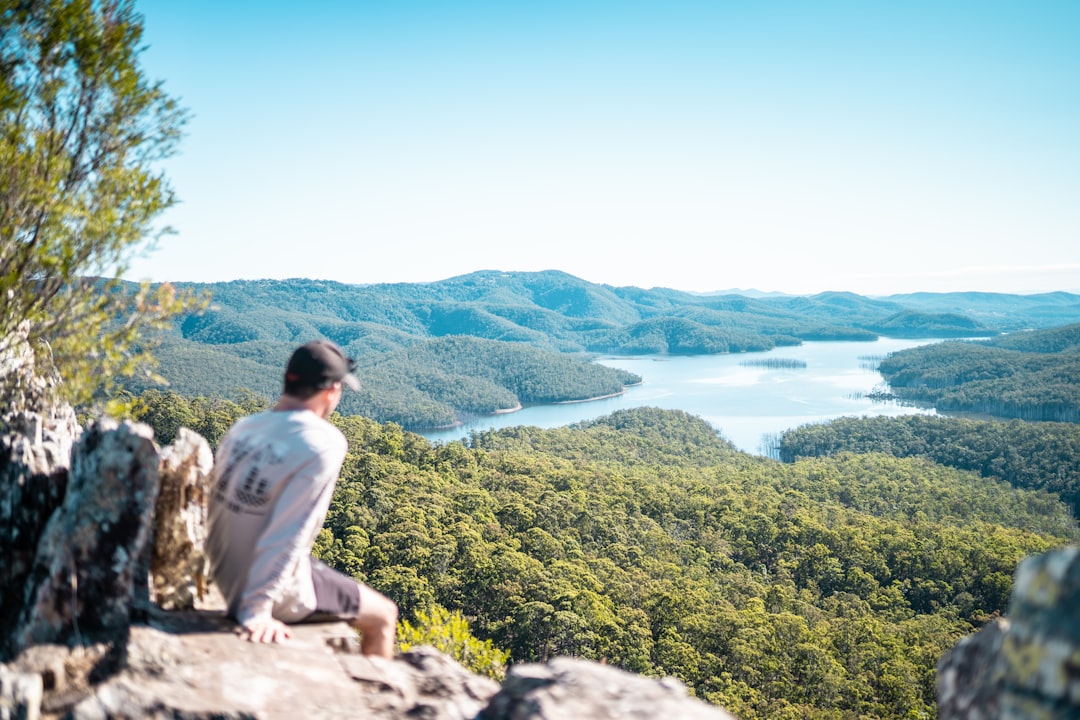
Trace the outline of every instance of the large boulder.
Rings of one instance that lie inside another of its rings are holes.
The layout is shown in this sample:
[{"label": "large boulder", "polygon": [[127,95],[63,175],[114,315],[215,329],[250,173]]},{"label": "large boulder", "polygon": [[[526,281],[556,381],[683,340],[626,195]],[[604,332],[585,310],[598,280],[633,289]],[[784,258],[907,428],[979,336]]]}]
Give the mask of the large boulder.
[{"label": "large boulder", "polygon": [[[734,720],[727,712],[687,696],[685,686],[673,679],[646,678],[585,660],[565,658],[511,668],[504,685],[469,672],[449,657],[430,647],[415,647],[391,660],[360,655],[355,633],[344,623],[295,625],[293,638],[279,645],[249,644],[220,612],[152,610],[148,624],[132,626],[121,660],[110,647],[68,649],[44,645],[27,650],[0,675],[18,680],[24,697],[41,699],[42,710],[78,720],[106,720],[137,717],[201,719],[220,718],[257,718],[261,720],[322,719],[360,717],[372,720],[620,720],[668,718],[687,720]],[[31,680],[44,677],[45,693]]]},{"label": "large boulder", "polygon": [[25,602],[25,586],[34,563],[39,539],[49,519],[62,502],[66,492],[72,447],[81,432],[74,412],[69,406],[48,402],[55,380],[36,374],[33,354],[25,339],[25,327],[21,331],[0,339],[0,661],[13,651],[10,642]]},{"label": "large boulder", "polygon": [[156,605],[165,609],[193,609],[208,593],[208,584],[205,545],[207,534],[207,483],[213,463],[213,455],[208,443],[202,436],[187,428],[180,428],[173,444],[161,450],[160,490],[156,504],[150,570],[153,582],[152,599]]},{"label": "large boulder", "polygon": [[135,423],[104,420],[87,427],[73,451],[69,480],[62,506],[53,513],[41,534],[32,568],[25,586],[25,599],[13,638],[15,650],[39,643],[81,642],[86,639],[111,638],[124,633],[129,625],[137,587],[146,588],[147,578],[139,573],[139,561],[148,542],[159,485],[158,456],[150,427]]},{"label": "large boulder", "polygon": [[318,719],[361,717],[373,720],[471,720],[500,688],[495,681],[469,673],[449,657],[429,647],[417,647],[390,660],[360,655],[356,635],[345,623],[300,624],[289,641],[275,645],[252,644],[238,636],[233,625],[219,611],[151,611],[147,625],[132,625],[121,662],[110,648],[69,650],[52,645],[28,649],[7,669],[0,668],[0,680],[6,677],[19,681],[32,702],[31,678],[47,678],[41,706],[52,714],[65,714],[77,720],[96,720],[143,717],[199,719],[203,718]]},{"label": "large boulder", "polygon": [[673,678],[658,679],[641,677],[609,666],[575,658],[555,658],[544,664],[529,664],[512,667],[501,689],[480,716],[482,720],[651,720],[657,718],[678,718],[682,720],[735,720],[727,711],[688,696],[685,686]]},{"label": "large boulder", "polygon": [[997,620],[979,632],[962,640],[939,662],[937,681],[940,720],[1062,720],[1080,717],[1080,602],[1080,547],[1070,546],[1025,559],[1016,571],[1007,621]]}]

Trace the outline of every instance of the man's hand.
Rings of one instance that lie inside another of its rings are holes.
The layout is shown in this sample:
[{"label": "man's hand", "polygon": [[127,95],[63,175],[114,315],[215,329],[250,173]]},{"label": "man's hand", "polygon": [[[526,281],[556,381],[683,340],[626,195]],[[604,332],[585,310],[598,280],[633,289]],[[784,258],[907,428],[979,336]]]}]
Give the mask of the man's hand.
[{"label": "man's hand", "polygon": [[283,642],[293,635],[287,625],[271,617],[259,617],[248,621],[243,627],[249,641],[260,643],[272,643]]}]

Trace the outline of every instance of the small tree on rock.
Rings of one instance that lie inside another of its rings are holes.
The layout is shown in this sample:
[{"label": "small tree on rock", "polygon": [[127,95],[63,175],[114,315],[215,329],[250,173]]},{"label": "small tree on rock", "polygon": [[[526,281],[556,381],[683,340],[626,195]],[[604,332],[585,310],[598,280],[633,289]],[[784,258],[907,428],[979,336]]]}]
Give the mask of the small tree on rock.
[{"label": "small tree on rock", "polygon": [[[184,110],[155,83],[148,81],[139,63],[143,25],[130,0],[0,0],[0,356],[11,351],[20,334],[29,343],[39,372],[53,372],[60,380],[55,394],[75,403],[88,401],[110,378],[148,367],[150,356],[145,332],[192,303],[168,286],[133,286],[120,280],[137,248],[154,237],[154,220],[176,200],[159,162],[173,153],[185,119]],[[12,379],[0,378],[0,397],[10,397]]]}]

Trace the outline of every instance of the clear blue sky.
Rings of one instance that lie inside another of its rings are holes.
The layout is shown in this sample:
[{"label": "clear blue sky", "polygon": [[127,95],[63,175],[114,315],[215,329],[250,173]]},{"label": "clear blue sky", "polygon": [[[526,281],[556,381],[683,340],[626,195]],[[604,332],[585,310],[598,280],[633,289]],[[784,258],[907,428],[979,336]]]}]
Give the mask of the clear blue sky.
[{"label": "clear blue sky", "polygon": [[159,281],[305,277],[355,283],[432,281],[477,270],[562,270],[593,282],[702,291],[741,288],[807,293],[836,289],[872,294],[925,290],[1080,291],[1080,0],[866,2],[738,0],[478,2],[145,0],[136,5],[146,20],[144,64],[193,114],[180,154],[166,166],[181,201],[164,219],[179,231],[134,264],[128,277]]}]

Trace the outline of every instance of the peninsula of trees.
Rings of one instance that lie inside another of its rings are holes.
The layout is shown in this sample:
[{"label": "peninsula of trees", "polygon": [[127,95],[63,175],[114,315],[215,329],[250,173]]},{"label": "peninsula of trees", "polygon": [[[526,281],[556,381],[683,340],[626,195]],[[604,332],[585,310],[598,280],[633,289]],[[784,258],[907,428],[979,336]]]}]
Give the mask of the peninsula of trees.
[{"label": "peninsula of trees", "polygon": [[941,411],[980,413],[1006,418],[1072,422],[1080,421],[1080,323],[1031,332],[1016,332],[980,342],[949,342],[922,346],[894,353],[880,363],[879,370],[898,398],[930,404]]}]

